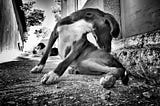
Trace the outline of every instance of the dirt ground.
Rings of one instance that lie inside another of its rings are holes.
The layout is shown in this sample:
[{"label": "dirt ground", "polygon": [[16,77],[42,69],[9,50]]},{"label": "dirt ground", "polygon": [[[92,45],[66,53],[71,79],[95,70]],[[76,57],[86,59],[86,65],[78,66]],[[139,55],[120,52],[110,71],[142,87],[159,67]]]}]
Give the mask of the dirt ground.
[{"label": "dirt ground", "polygon": [[48,60],[43,73],[37,74],[32,74],[29,72],[38,62],[37,60],[26,58],[18,57],[17,61],[13,61],[4,63],[0,63],[0,106],[160,106],[160,85],[155,86],[151,86],[144,84],[146,83],[136,81],[130,78],[129,85],[125,86],[121,84],[121,81],[117,81],[115,85],[112,89],[103,89],[99,83],[99,79],[103,76],[98,76],[76,75],[71,75],[66,72],[61,78],[57,84],[47,85],[43,85],[39,82],[44,73],[54,69],[57,65],[58,57],[52,57]]}]

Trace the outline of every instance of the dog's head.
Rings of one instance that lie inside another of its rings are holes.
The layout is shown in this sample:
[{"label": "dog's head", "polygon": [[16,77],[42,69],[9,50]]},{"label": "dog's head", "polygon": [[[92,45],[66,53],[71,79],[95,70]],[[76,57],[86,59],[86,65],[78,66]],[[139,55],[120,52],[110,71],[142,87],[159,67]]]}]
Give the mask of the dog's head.
[{"label": "dog's head", "polygon": [[44,43],[39,43],[35,48],[34,46],[33,52],[32,50],[33,54],[37,54],[38,53],[43,49],[46,47]]},{"label": "dog's head", "polygon": [[[81,22],[85,23],[85,26],[92,24],[92,28],[90,28],[91,33],[92,32],[94,32],[96,36],[95,35],[97,43],[98,44],[100,48],[104,49],[106,52],[110,52],[111,50],[111,41],[113,36],[114,38],[118,37],[120,31],[118,22],[115,19],[111,14],[105,13],[97,9],[90,8],[86,8],[73,13],[70,15],[64,18],[58,22],[58,26],[69,25],[73,24],[77,22]],[[83,25],[79,26],[77,26],[77,28],[82,29]],[[84,33],[86,32],[82,32],[82,34]],[[84,21],[79,21],[82,20]],[[85,30],[88,31],[89,31],[89,30]]]}]

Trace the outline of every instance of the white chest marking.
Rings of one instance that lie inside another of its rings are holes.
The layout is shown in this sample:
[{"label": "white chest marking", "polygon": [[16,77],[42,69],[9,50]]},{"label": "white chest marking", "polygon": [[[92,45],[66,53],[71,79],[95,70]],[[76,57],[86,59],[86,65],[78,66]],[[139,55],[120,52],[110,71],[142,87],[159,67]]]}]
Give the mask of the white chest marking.
[{"label": "white chest marking", "polygon": [[94,33],[91,33],[87,34],[87,40],[91,43],[95,45],[93,46],[95,46],[99,49],[100,49],[99,44],[98,46],[96,39],[98,39],[93,36],[95,36]]},{"label": "white chest marking", "polygon": [[67,46],[71,46],[71,48],[74,41],[79,41],[77,40],[81,39],[82,35],[83,34],[87,32],[89,32],[93,30],[93,25],[91,23],[84,21],[86,20],[80,19],[82,20],[77,21],[72,24],[60,26],[57,29],[57,30],[59,33],[59,43],[58,47],[60,56],[64,59],[65,54],[65,50]]}]

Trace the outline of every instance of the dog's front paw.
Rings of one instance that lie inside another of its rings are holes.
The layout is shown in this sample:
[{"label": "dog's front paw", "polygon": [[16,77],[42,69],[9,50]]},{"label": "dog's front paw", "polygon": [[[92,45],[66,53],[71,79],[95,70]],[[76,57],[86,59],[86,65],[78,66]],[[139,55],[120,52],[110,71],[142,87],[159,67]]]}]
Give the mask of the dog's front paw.
[{"label": "dog's front paw", "polygon": [[58,78],[60,77],[52,71],[51,71],[49,72],[42,77],[41,82],[43,84],[49,84],[56,83]]},{"label": "dog's front paw", "polygon": [[33,73],[41,73],[44,67],[44,65],[39,65],[37,66],[36,66],[33,68],[32,69],[30,72]]},{"label": "dog's front paw", "polygon": [[116,77],[115,77],[112,75],[105,75],[107,76],[103,77],[100,79],[100,83],[103,87],[107,89],[113,87],[116,81]]}]

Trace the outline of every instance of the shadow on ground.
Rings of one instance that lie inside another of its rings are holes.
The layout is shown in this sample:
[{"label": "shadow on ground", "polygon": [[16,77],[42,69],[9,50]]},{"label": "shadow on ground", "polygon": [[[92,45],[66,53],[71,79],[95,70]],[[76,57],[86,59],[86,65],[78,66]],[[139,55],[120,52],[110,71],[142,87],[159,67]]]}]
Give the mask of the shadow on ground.
[{"label": "shadow on ground", "polygon": [[43,73],[39,74],[31,74],[29,71],[39,62],[36,60],[32,60],[24,58],[18,58],[18,61],[13,61],[0,64],[0,106],[6,106],[4,105],[11,106],[53,106],[94,106],[160,106],[160,87],[151,86],[147,85],[142,82],[138,82],[134,81],[130,78],[129,86],[122,85],[120,81],[117,81],[114,88],[108,90],[101,87],[99,83],[100,76],[73,75],[70,75],[66,73],[61,78],[59,83],[50,85],[43,85],[39,82],[44,73],[54,69],[56,66],[56,58],[53,58],[52,61],[48,61],[45,68]]}]

